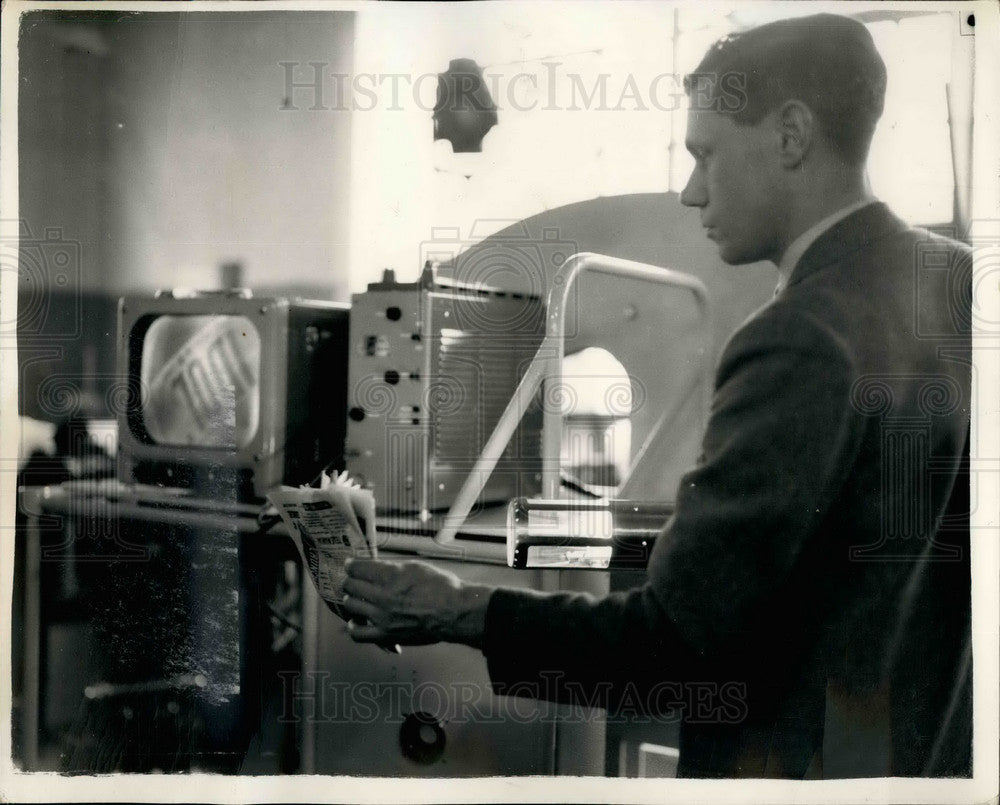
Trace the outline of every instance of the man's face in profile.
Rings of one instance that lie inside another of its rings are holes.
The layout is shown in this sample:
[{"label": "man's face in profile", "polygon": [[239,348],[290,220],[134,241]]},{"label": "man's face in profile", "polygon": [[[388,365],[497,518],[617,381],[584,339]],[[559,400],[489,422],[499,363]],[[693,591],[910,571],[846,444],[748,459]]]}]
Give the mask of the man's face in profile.
[{"label": "man's face in profile", "polygon": [[780,157],[781,136],[769,114],[755,125],[739,125],[726,112],[690,110],[685,145],[695,159],[695,167],[679,199],[684,205],[699,208],[707,236],[718,245],[722,260],[733,265],[767,259],[778,261],[782,245],[778,236],[782,226],[787,195],[782,181]]}]

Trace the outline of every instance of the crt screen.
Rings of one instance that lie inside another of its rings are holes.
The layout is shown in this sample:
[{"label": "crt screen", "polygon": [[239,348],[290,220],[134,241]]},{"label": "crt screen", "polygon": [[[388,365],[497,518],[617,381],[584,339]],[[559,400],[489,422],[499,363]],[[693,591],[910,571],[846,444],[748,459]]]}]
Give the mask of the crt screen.
[{"label": "crt screen", "polygon": [[143,341],[141,359],[141,378],[143,422],[150,437],[159,444],[232,449],[244,448],[257,432],[259,417],[260,338],[253,324],[243,316],[211,315],[162,315],[151,324]]}]

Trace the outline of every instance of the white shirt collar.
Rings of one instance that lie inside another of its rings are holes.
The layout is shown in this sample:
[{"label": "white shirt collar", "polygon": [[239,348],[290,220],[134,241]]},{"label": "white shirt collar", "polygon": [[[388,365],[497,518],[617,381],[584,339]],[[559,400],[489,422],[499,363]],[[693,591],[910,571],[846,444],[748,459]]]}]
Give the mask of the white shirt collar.
[{"label": "white shirt collar", "polygon": [[824,218],[795,238],[785,251],[777,267],[779,275],[779,281],[775,293],[776,295],[784,289],[793,270],[799,261],[811,245],[825,232],[854,212],[872,203],[874,199],[868,198],[846,206]]}]

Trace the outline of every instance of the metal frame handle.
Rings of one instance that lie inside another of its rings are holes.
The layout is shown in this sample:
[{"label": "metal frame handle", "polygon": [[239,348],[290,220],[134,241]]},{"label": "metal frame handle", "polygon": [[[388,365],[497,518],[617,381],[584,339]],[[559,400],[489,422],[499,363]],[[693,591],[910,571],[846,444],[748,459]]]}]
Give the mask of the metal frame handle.
[{"label": "metal frame handle", "polygon": [[[472,469],[466,477],[434,540],[439,546],[451,546],[538,390],[546,379],[561,381],[565,342],[566,309],[570,290],[580,275],[585,272],[614,275],[691,291],[699,308],[704,328],[708,330],[709,308],[707,291],[703,283],[693,276],[668,269],[598,254],[584,252],[573,255],[561,266],[553,278],[546,302],[546,331],[542,342]],[[542,448],[542,498],[554,499],[558,496],[560,481],[559,465],[562,434],[562,413],[559,406],[545,405],[543,417]],[[647,447],[670,418],[665,411],[645,441]],[[707,388],[711,377],[708,359],[711,350],[705,349],[705,365],[698,380]]]}]

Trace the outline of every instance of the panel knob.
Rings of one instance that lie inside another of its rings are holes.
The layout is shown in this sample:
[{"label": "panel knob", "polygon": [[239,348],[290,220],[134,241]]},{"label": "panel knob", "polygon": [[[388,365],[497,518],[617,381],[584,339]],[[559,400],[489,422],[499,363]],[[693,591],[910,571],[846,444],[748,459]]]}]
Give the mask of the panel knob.
[{"label": "panel knob", "polygon": [[431,764],[438,760],[443,754],[446,743],[446,736],[442,723],[433,715],[424,711],[407,714],[400,728],[399,739],[401,748],[404,756],[418,763],[425,764]]}]

